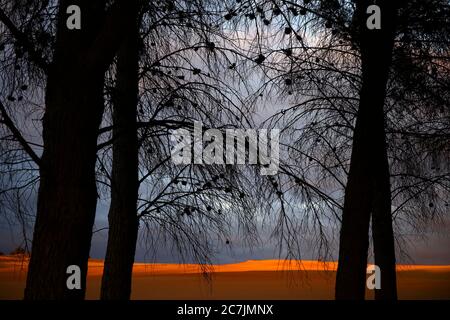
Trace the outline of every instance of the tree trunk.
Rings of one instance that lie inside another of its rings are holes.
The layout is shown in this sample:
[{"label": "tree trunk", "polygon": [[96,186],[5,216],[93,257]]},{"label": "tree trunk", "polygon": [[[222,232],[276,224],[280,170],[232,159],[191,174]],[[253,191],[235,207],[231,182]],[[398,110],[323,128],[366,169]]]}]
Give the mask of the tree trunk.
[{"label": "tree trunk", "polygon": [[134,261],[139,222],[137,216],[138,180],[138,150],[136,113],[138,100],[138,62],[139,58],[138,49],[138,31],[136,27],[135,36],[130,37],[124,44],[119,52],[117,66],[117,81],[114,94],[113,115],[114,128],[113,133],[113,156],[111,190],[111,203],[109,213],[109,231],[107,249],[102,280],[101,299],[126,300],[130,298],[132,277],[132,269]]},{"label": "tree trunk", "polygon": [[[387,0],[377,2],[381,9],[381,17],[382,25],[381,30],[369,30],[366,26],[366,8],[372,3],[368,1],[358,1],[357,13],[359,16],[356,20],[359,25],[359,41],[361,52],[362,76],[362,88],[360,94],[360,101],[353,141],[353,147],[349,175],[345,193],[344,206],[340,240],[339,261],[336,282],[336,299],[364,299],[365,295],[368,242],[370,215],[373,214],[373,225],[376,262],[380,262],[382,285],[383,296],[392,298],[396,297],[394,245],[391,220],[389,171],[385,138],[384,102],[389,71],[391,63],[395,25],[396,9],[395,4]],[[378,298],[381,293],[376,293]]]},{"label": "tree trunk", "polygon": [[339,257],[336,284],[336,299],[364,299],[365,293],[367,258],[369,242],[369,238],[368,234],[369,230],[373,187],[371,181],[371,146],[369,142],[371,135],[370,129],[371,121],[367,108],[369,108],[370,99],[364,98],[370,89],[363,83],[360,105],[357,117],[353,139],[353,145],[349,175],[345,191],[344,207],[340,237]]},{"label": "tree trunk", "polygon": [[372,215],[372,233],[374,249],[375,263],[381,270],[381,289],[375,291],[375,299],[380,300],[397,300],[396,274],[395,243],[392,223],[391,202],[390,177],[388,160],[385,148],[383,155],[383,160],[379,162],[375,184],[375,188],[374,205]]},{"label": "tree trunk", "polygon": [[[59,13],[56,40],[53,56],[53,61],[49,69],[46,91],[46,108],[43,120],[43,134],[44,148],[40,169],[40,183],[31,258],[29,266],[24,299],[83,299],[85,294],[87,266],[93,225],[95,217],[97,195],[95,173],[98,128],[101,122],[104,106],[103,95],[104,73],[120,42],[127,30],[118,18],[122,18],[124,23],[129,21],[130,14],[123,1],[117,1],[120,5],[114,6],[114,16],[106,16],[105,1],[75,0],[61,0],[59,4]],[[80,5],[82,12],[82,30],[68,30],[66,26],[66,8],[72,4]],[[72,265],[78,266],[81,271],[81,289],[69,290],[66,283],[68,277],[67,268]],[[116,24],[111,23],[115,18]]]},{"label": "tree trunk", "polygon": [[[92,230],[96,208],[96,197],[95,169],[97,146],[97,134],[103,111],[103,75],[102,71],[86,70],[77,60],[76,44],[69,45],[65,40],[60,40],[53,66],[48,77],[46,93],[46,109],[43,121],[43,130],[44,150],[41,163],[37,213],[33,238],[32,251],[25,295],[25,299],[80,299],[84,297],[86,287],[85,282]],[[66,286],[66,270],[69,265],[76,265],[80,267],[82,276],[81,290],[68,290]],[[72,48],[63,48],[67,45]]]}]

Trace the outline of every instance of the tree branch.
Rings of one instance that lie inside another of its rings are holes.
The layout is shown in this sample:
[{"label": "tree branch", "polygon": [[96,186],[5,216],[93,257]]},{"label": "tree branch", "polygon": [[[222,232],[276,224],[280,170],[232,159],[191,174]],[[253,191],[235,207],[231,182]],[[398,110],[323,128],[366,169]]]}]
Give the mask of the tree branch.
[{"label": "tree branch", "polygon": [[13,36],[24,48],[28,53],[32,61],[40,68],[45,72],[48,73],[49,64],[35,48],[26,35],[18,29],[1,8],[0,9],[0,21],[6,26]]},{"label": "tree branch", "polygon": [[7,113],[6,109],[2,102],[0,100],[0,112],[3,118],[3,122],[5,125],[11,132],[15,138],[20,144],[24,150],[38,166],[40,166],[41,160],[39,157],[30,146],[29,144],[24,138],[20,132],[14,124],[12,120]]}]

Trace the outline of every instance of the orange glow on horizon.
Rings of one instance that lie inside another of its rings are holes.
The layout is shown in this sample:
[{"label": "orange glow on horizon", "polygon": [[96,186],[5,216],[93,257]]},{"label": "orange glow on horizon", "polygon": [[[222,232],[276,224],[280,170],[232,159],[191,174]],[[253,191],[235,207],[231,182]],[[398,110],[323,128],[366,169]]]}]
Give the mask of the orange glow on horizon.
[{"label": "orange glow on horizon", "polygon": [[[193,274],[205,272],[221,273],[240,272],[277,271],[337,271],[337,262],[330,261],[325,262],[314,260],[297,260],[287,261],[275,260],[251,260],[229,264],[213,265],[186,264],[164,263],[145,263],[135,262],[133,268],[133,274],[137,275],[142,274]],[[19,256],[0,256],[0,272],[26,272],[28,262],[28,258]],[[450,265],[397,265],[397,271],[411,271],[444,272],[450,272]],[[97,276],[102,274],[104,264],[103,260],[91,259],[88,265],[89,266],[88,273],[91,276]]]},{"label": "orange glow on horizon", "polygon": [[[210,266],[205,270],[210,271],[211,281],[206,281],[202,274],[205,269],[196,264],[134,263],[132,283],[132,299],[147,300],[161,299],[178,300],[195,299],[272,300],[300,300],[304,299],[313,300],[334,300],[334,288],[337,262],[303,261],[261,260],[251,260],[237,263]],[[399,299],[450,299],[450,265],[399,265],[397,275]],[[22,299],[26,283],[26,278],[28,259],[21,256],[0,256],[0,299]],[[100,260],[90,260],[87,278],[86,299],[99,299],[101,286],[104,263]],[[373,292],[366,290],[366,299],[373,299]]]}]

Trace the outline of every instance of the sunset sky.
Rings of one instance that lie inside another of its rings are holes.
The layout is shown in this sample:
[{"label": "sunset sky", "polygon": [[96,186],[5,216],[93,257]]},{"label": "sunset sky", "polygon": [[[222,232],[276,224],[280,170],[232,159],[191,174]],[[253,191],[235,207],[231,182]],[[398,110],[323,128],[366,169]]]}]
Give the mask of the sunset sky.
[{"label": "sunset sky", "polygon": [[[405,259],[399,255],[397,259],[399,263],[429,264],[446,265],[450,265],[450,221],[446,220],[441,223],[437,223],[434,227],[430,228],[424,237],[417,234],[410,234],[406,237],[411,240],[407,248],[407,252],[412,260]],[[267,239],[250,250],[238,240],[234,242],[232,238],[230,245],[222,244],[216,245],[216,252],[213,262],[217,264],[232,263],[250,260],[269,259],[278,259],[278,250],[273,242]],[[139,241],[136,254],[136,262],[150,262],[175,263],[181,262],[178,256],[173,253],[170,249],[170,245],[165,248],[161,246],[154,256],[147,250],[143,241]],[[3,217],[0,217],[0,251],[4,253],[8,253],[21,244],[22,239],[19,227],[10,225]],[[91,258],[103,259],[106,251],[107,234],[107,230],[103,230],[94,234],[92,242],[91,253]],[[96,230],[107,227],[107,220],[108,204],[104,202],[99,202],[95,227]],[[302,259],[310,260],[317,259],[309,251],[306,244],[303,253]],[[337,248],[334,248],[333,254],[337,259]]]},{"label": "sunset sky", "polygon": [[[210,278],[205,278],[200,272],[199,265],[153,264],[134,263],[133,272],[133,282],[132,299],[234,299],[333,299],[336,263],[319,263],[315,261],[302,261],[301,265],[294,262],[288,265],[278,260],[252,261],[216,266],[208,270],[215,271]],[[450,266],[418,266],[398,266],[399,299],[449,299]],[[0,299],[22,299],[25,285],[26,273],[26,265],[20,257],[0,257]],[[103,269],[103,262],[98,260],[90,260],[87,284],[87,299],[98,299]],[[367,289],[366,294],[367,299],[373,299],[373,291]]]}]

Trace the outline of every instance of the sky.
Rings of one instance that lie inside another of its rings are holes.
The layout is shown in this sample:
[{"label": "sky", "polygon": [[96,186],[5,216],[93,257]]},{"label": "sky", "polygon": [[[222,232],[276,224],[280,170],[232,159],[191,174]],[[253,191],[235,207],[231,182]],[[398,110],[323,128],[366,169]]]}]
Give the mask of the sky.
[{"label": "sky", "polygon": [[[411,262],[419,264],[450,264],[450,217],[425,232],[422,236],[415,234],[404,235],[409,241],[405,249],[413,261],[405,261],[402,257],[398,257],[399,262]],[[279,258],[278,249],[272,239],[266,238],[250,249],[237,239],[232,240],[230,245],[218,244],[215,249],[215,256],[212,262],[222,264],[250,260]],[[22,244],[21,229],[18,225],[11,225],[4,217],[0,216],[0,251],[6,254]],[[149,253],[144,242],[139,240],[136,252],[136,261],[142,262],[147,261],[153,261],[151,257],[157,262],[180,262],[178,258],[170,249],[170,243],[165,247],[160,247],[154,256]],[[101,259],[105,256],[107,237],[107,229],[93,233],[91,252],[91,257]],[[98,203],[96,220],[94,230],[102,229],[107,227],[108,202],[103,200]],[[258,122],[277,110],[277,102],[281,106],[285,101],[272,102],[271,106],[266,108],[262,107],[255,122]],[[309,244],[305,243],[303,250],[303,259],[316,259],[309,248]],[[31,139],[35,135],[31,125],[26,131]],[[332,248],[331,256],[337,258],[337,248]],[[285,252],[281,251],[281,259]]]},{"label": "sky", "polygon": [[[431,264],[450,265],[450,217],[447,218],[426,231],[423,235],[413,234],[403,235],[408,241],[405,251],[409,254],[410,260],[398,255],[397,259],[399,263]],[[221,264],[252,260],[284,258],[284,252],[279,256],[278,248],[273,240],[265,237],[259,244],[249,248],[238,239],[231,239],[230,245],[220,244],[215,245],[215,254],[212,259],[212,263]],[[94,230],[105,229],[93,234],[91,249],[91,258],[103,259],[106,251],[107,235],[107,217],[109,204],[107,200],[99,200]],[[20,226],[9,221],[0,215],[0,251],[6,254],[23,244]],[[136,251],[136,262],[153,262],[176,263],[181,262],[178,256],[173,253],[169,242],[166,247],[159,247],[159,251],[153,254],[149,252],[141,234]],[[316,259],[310,248],[311,243],[305,243],[302,249],[302,259]],[[262,106],[259,116],[263,118],[275,111],[274,102],[270,108]],[[338,248],[334,246],[331,250],[331,258],[336,260]],[[32,197],[29,202],[35,202],[36,198]],[[185,262],[195,262],[189,260]]]},{"label": "sky", "polygon": [[[398,263],[450,265],[450,218],[438,224],[422,236],[413,234],[407,235],[409,241],[406,250],[410,257],[410,260],[397,255]],[[225,264],[250,260],[275,259],[279,258],[278,250],[274,242],[269,239],[262,239],[262,243],[251,248],[249,248],[237,239],[233,239],[229,245],[217,245],[215,249],[215,255],[211,261],[216,264]],[[180,259],[170,249],[170,244],[165,247],[160,247],[157,253],[153,256],[146,248],[145,243],[141,236],[137,246],[135,260],[139,262],[181,263]],[[7,254],[22,243],[22,239],[19,226],[9,225],[4,218],[0,216],[0,252]],[[94,233],[91,246],[91,258],[99,259],[103,259],[106,251],[107,235],[107,229]],[[98,230],[107,227],[107,222],[108,202],[102,201],[98,204],[97,215],[94,230]],[[305,243],[302,259],[309,260],[317,259],[308,248],[308,244]],[[332,257],[337,257],[337,248],[332,248]],[[280,258],[285,258],[282,253]],[[194,261],[184,261],[189,263]]]},{"label": "sky", "polygon": [[[449,217],[428,230],[423,235],[413,234],[404,235],[408,241],[405,251],[409,254],[410,260],[398,255],[398,263],[433,264],[445,264],[450,265],[450,218]],[[215,254],[212,259],[213,263],[220,264],[252,260],[284,258],[284,252],[279,256],[278,248],[273,240],[266,237],[259,244],[249,248],[238,239],[231,239],[230,245],[219,244],[215,245]],[[106,251],[107,235],[107,217],[109,204],[107,200],[99,200],[94,230],[104,229],[93,234],[91,249],[91,258],[103,259]],[[20,226],[6,219],[0,215],[0,251],[6,254],[23,244]],[[181,262],[178,256],[174,254],[170,248],[170,243],[165,247],[159,247],[159,251],[153,254],[148,250],[141,233],[136,250],[136,262],[157,262],[174,263]],[[286,101],[278,101],[274,98],[266,103],[271,105],[260,105],[258,117],[264,119],[281,107]],[[302,249],[302,259],[316,259],[309,247],[311,243],[305,243]],[[337,258],[338,247],[333,247],[331,253],[332,260]],[[31,208],[36,199],[32,196],[29,200]],[[30,137],[36,137],[36,134],[29,134]],[[31,131],[28,127],[25,132],[29,133]],[[257,117],[254,122],[259,122]]]}]

